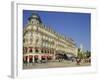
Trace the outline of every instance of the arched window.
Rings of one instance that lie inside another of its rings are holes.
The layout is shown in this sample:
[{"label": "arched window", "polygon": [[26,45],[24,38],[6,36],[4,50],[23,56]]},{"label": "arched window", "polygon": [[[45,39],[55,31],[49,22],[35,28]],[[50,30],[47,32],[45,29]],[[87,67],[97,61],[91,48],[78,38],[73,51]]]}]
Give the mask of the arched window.
[{"label": "arched window", "polygon": [[32,47],[29,47],[29,52],[33,52]]},{"label": "arched window", "polygon": [[48,52],[49,54],[49,49]]},{"label": "arched window", "polygon": [[37,49],[35,49],[35,52],[38,53],[40,51]]},{"label": "arched window", "polygon": [[43,49],[42,48],[41,53],[43,53]]}]

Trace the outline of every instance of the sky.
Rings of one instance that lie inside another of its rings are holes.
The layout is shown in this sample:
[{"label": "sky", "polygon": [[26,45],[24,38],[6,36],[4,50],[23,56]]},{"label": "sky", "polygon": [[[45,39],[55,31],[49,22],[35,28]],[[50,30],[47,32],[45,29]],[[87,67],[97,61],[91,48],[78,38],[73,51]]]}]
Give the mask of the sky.
[{"label": "sky", "polygon": [[60,12],[44,11],[38,11],[30,10],[32,11],[28,10],[23,10],[23,27],[25,27],[26,23],[27,25],[28,19],[32,14],[34,12],[36,12],[40,17],[43,24],[45,24],[45,25],[50,27],[57,32],[68,37],[72,38],[75,42],[78,48],[80,48],[80,44],[84,45],[83,46],[83,50],[87,50],[91,51],[91,14],[89,13],[83,13],[67,12]]}]

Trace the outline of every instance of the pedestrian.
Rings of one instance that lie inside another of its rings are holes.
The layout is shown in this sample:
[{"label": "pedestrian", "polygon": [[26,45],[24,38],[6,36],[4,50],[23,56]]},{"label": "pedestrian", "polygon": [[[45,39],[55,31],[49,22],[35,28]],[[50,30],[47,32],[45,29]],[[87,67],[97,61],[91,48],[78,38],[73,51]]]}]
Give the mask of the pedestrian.
[{"label": "pedestrian", "polygon": [[80,58],[76,58],[76,61],[77,65],[80,65],[81,59]]}]

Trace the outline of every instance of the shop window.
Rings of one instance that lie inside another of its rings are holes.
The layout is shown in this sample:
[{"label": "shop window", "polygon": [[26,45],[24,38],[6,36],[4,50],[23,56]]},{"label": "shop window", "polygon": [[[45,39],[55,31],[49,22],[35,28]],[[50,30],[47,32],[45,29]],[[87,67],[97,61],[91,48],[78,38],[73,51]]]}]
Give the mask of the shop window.
[{"label": "shop window", "polygon": [[29,63],[32,63],[33,61],[33,56],[29,55]]}]

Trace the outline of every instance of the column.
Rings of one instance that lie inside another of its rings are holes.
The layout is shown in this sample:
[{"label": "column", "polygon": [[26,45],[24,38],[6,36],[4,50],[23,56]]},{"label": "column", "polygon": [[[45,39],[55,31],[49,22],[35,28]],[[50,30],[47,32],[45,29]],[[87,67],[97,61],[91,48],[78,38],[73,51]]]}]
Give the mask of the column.
[{"label": "column", "polygon": [[27,58],[27,63],[29,63],[29,55]]},{"label": "column", "polygon": [[39,59],[41,62],[41,55],[39,53]]},{"label": "column", "polygon": [[34,58],[35,48],[33,47],[32,49],[33,61],[34,63]]},{"label": "column", "polygon": [[34,54],[33,57],[33,61],[31,62],[34,62]]}]

